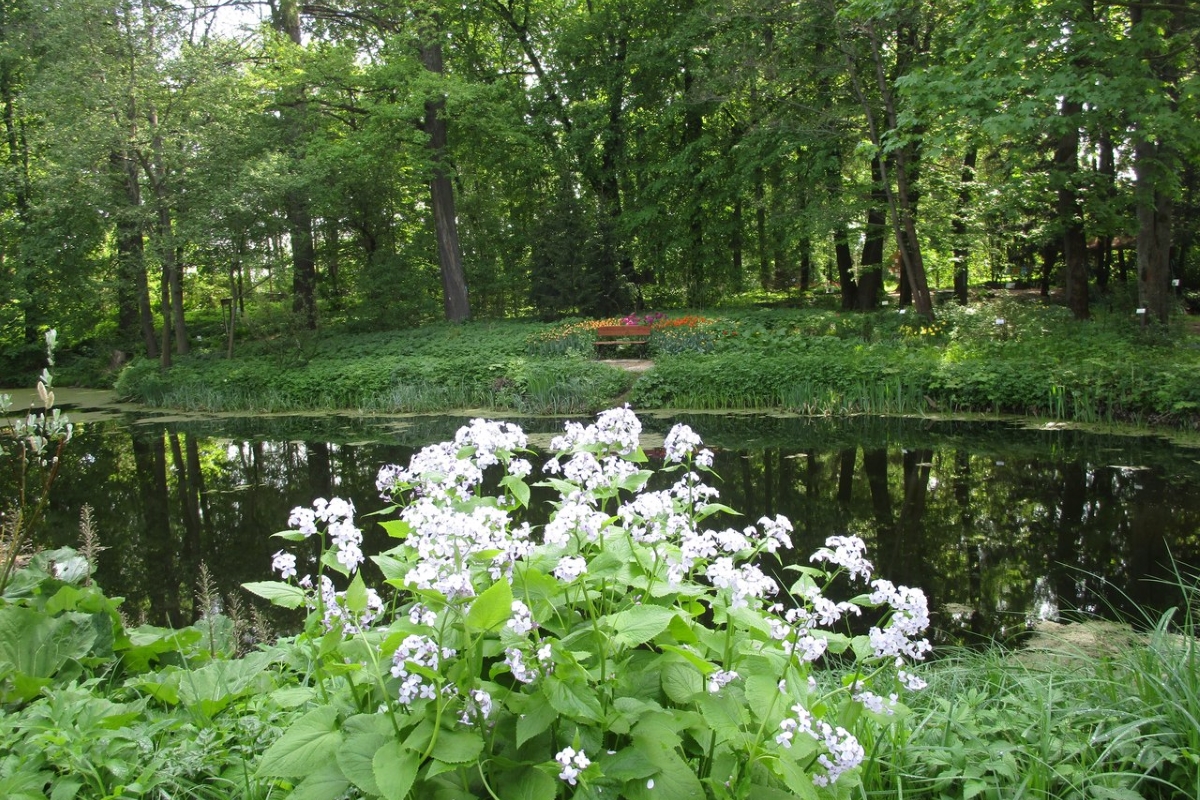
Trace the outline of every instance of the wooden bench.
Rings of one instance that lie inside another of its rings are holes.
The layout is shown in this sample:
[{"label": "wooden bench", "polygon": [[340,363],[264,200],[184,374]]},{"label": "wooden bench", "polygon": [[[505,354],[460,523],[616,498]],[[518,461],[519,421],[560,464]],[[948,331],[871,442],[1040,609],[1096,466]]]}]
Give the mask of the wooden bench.
[{"label": "wooden bench", "polygon": [[596,337],[595,345],[598,353],[601,348],[610,346],[615,347],[623,346],[640,347],[644,355],[652,330],[650,326],[634,325],[613,325],[596,327]]}]

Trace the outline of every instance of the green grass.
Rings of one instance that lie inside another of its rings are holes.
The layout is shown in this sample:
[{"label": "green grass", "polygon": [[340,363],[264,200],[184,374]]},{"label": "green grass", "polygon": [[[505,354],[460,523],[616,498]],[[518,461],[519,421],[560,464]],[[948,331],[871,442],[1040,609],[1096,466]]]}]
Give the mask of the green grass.
[{"label": "green grass", "polygon": [[933,324],[891,307],[868,315],[817,308],[739,308],[696,315],[672,314],[655,330],[649,349],[655,368],[634,378],[596,361],[591,346],[594,322],[572,320],[557,324],[528,321],[473,322],[462,325],[437,324],[383,333],[277,331],[258,341],[239,341],[230,360],[217,345],[180,359],[166,374],[144,359],[127,366],[116,383],[120,395],[146,404],[191,409],[247,410],[354,409],[385,411],[443,411],[480,408],[537,413],[575,413],[599,410],[625,398],[640,408],[779,409],[814,415],[950,413],[961,412],[1007,413],[1075,421],[1196,426],[1200,418],[1200,349],[1178,323],[1165,329],[1144,329],[1123,311],[1098,309],[1095,320],[1079,324],[1061,307],[1000,298],[966,307],[942,306]]}]

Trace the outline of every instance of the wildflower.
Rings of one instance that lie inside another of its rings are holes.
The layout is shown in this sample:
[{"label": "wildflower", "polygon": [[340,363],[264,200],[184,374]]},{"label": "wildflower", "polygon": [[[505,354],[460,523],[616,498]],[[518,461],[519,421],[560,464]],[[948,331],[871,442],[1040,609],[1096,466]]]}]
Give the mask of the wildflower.
[{"label": "wildflower", "polygon": [[564,583],[570,583],[572,582],[587,571],[587,563],[585,559],[581,557],[567,557],[562,559],[553,571],[554,576],[560,581]]},{"label": "wildflower", "polygon": [[536,626],[532,619],[530,610],[526,604],[519,600],[513,600],[511,606],[513,616],[507,623],[507,627],[512,630],[518,635],[524,635],[535,628]]},{"label": "wildflower", "polygon": [[911,691],[920,691],[928,686],[926,681],[918,676],[901,669],[898,672],[898,680],[905,688]]},{"label": "wildflower", "polygon": [[832,536],[827,538],[825,546],[817,550],[811,557],[810,561],[823,561],[847,569],[852,580],[860,576],[864,580],[869,580],[873,569],[872,563],[864,558],[865,544],[862,539],[856,536]]},{"label": "wildflower", "polygon": [[707,680],[707,689],[709,693],[718,693],[724,686],[741,676],[735,671],[716,670],[708,675]]},{"label": "wildflower", "polygon": [[577,778],[591,763],[582,750],[578,751],[571,747],[567,747],[556,754],[555,759],[562,767],[558,777],[573,786],[577,784]]},{"label": "wildflower", "polygon": [[399,690],[399,702],[407,707],[419,698],[432,699],[436,698],[436,691],[432,684],[426,682],[420,673],[409,671],[409,664],[437,672],[441,660],[454,657],[457,653],[454,649],[440,647],[431,637],[412,634],[403,640],[393,656],[392,676],[402,680]]},{"label": "wildflower", "polygon": [[471,691],[459,720],[464,724],[470,724],[473,719],[487,720],[493,711],[493,699],[487,691],[477,689]]},{"label": "wildflower", "polygon": [[680,423],[672,427],[664,441],[665,461],[669,463],[677,463],[686,460],[702,443],[701,438],[687,425]]},{"label": "wildflower", "polygon": [[539,675],[538,670],[530,667],[525,663],[525,657],[521,650],[514,648],[507,648],[505,652],[505,662],[509,667],[512,674],[515,679],[522,683],[529,684],[534,682]]},{"label": "wildflower", "polygon": [[734,567],[732,559],[728,557],[721,557],[709,564],[706,571],[707,576],[715,587],[729,590],[731,597],[731,608],[739,608],[747,605],[747,597],[759,598],[769,594],[774,594],[779,590],[774,581],[753,564],[744,564],[739,567]]},{"label": "wildflower", "polygon": [[273,555],[272,570],[280,573],[281,579],[285,580],[296,575],[296,555],[284,551],[280,551]]}]

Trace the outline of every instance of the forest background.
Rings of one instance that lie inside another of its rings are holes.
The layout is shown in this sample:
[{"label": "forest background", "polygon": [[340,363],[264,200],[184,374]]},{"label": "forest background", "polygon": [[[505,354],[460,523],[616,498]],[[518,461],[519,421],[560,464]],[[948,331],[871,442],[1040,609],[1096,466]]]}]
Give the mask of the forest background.
[{"label": "forest background", "polygon": [[843,309],[878,308],[885,282],[928,320],[940,287],[968,301],[968,286],[1015,281],[1059,291],[1078,320],[1117,282],[1148,319],[1166,320],[1180,295],[1199,288],[1198,10],[1191,3],[1060,0],[937,3],[824,0],[785,4],[757,0],[415,3],[226,3],[3,0],[0,4],[0,345],[6,375],[40,364],[43,330],[56,327],[62,347],[117,360],[142,354],[166,363],[192,346],[186,314],[240,314],[255,303],[291,308],[290,326],[371,331],[447,318],[606,316],[650,308],[705,308],[750,289],[787,302],[818,284],[837,291]]}]

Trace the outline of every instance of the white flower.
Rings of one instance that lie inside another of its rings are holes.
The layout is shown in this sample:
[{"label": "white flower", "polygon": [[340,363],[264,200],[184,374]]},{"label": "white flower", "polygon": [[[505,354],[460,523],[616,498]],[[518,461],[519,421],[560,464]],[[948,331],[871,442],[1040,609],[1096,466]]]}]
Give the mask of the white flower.
[{"label": "white flower", "polygon": [[863,580],[869,580],[873,569],[872,563],[864,558],[865,544],[862,539],[856,536],[831,536],[826,539],[826,546],[817,550],[811,557],[810,561],[824,561],[843,568],[847,570],[852,580],[860,576]]},{"label": "white flower", "polygon": [[577,752],[571,747],[567,747],[556,754],[555,759],[562,767],[558,778],[567,782],[571,785],[576,785],[578,777],[591,763],[582,750]]},{"label": "white flower", "polygon": [[581,557],[566,557],[561,559],[553,571],[554,576],[560,581],[564,583],[570,583],[572,582],[587,571],[587,563],[585,559]]},{"label": "white flower", "polygon": [[729,671],[717,670],[707,675],[707,689],[709,693],[717,693],[726,685],[739,677],[739,674],[735,671]]},{"label": "white flower", "polygon": [[527,605],[519,600],[513,600],[511,604],[512,616],[507,623],[507,627],[514,631],[517,635],[524,635],[535,628],[536,626],[532,619],[531,612]]},{"label": "white flower", "polygon": [[296,575],[296,555],[284,551],[280,551],[273,555],[272,570],[280,573],[281,579],[285,580]]},{"label": "white flower", "polygon": [[664,439],[665,461],[669,463],[677,463],[686,460],[702,443],[701,438],[687,425],[681,423],[674,425]]}]

